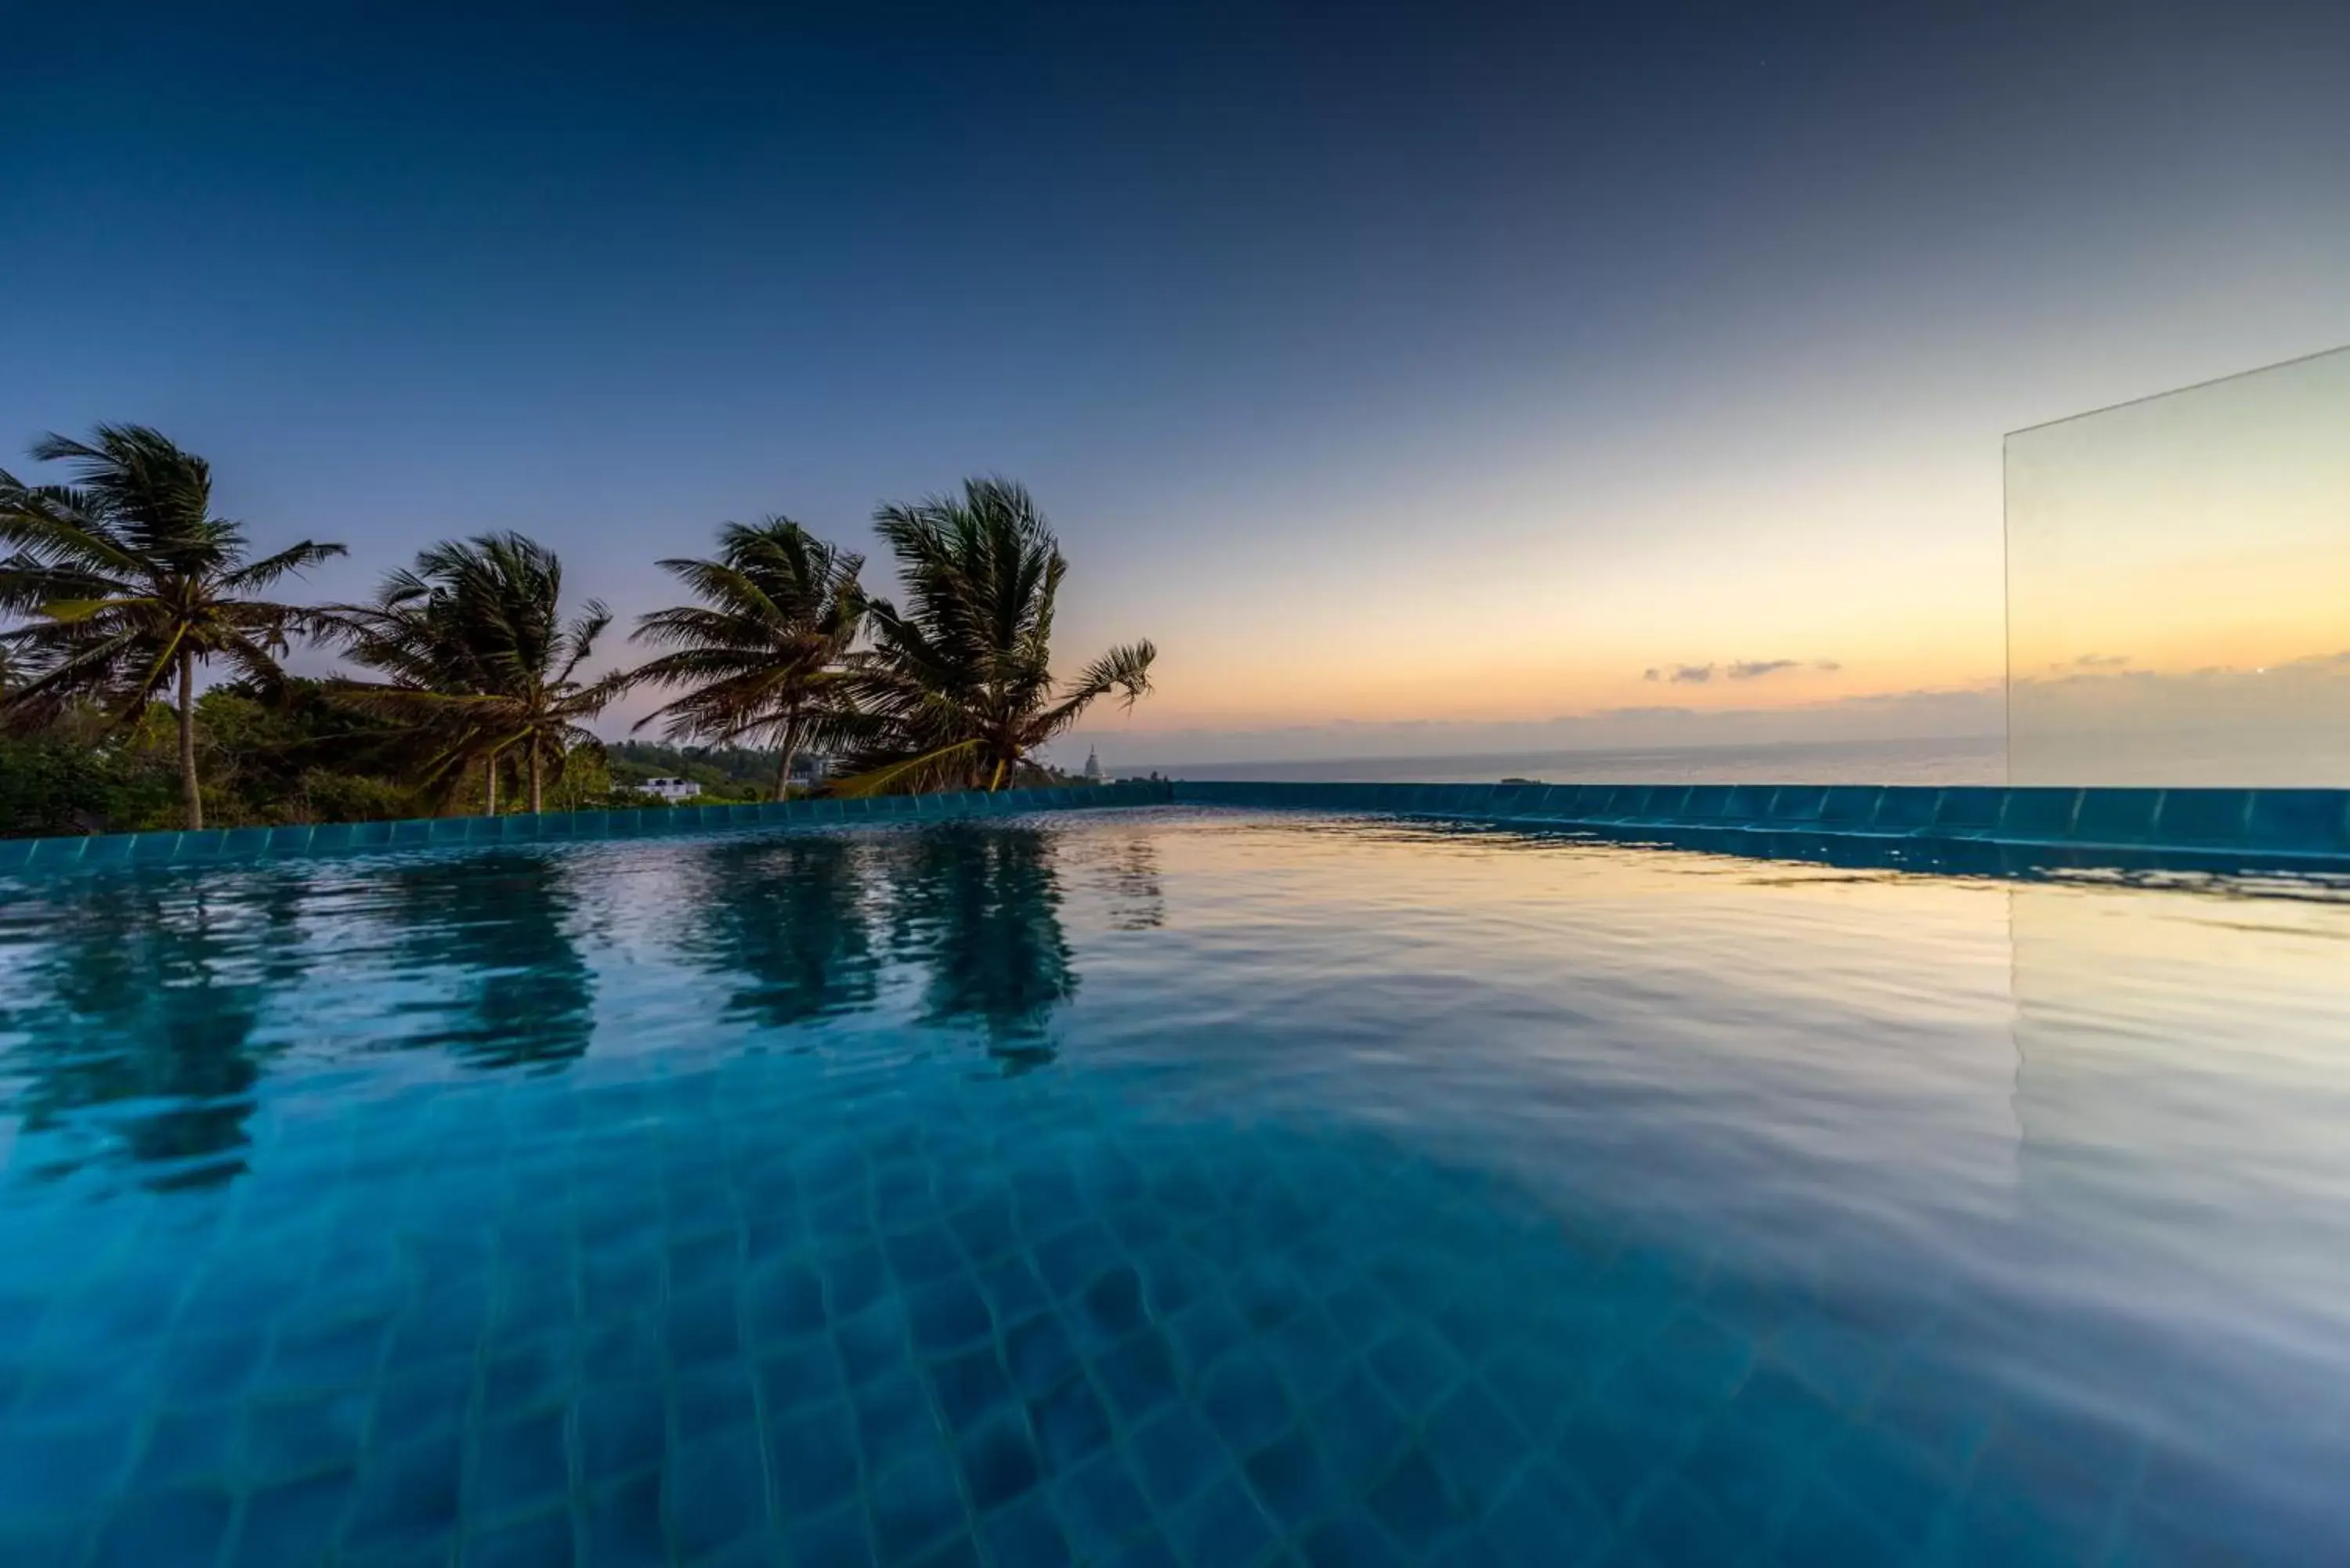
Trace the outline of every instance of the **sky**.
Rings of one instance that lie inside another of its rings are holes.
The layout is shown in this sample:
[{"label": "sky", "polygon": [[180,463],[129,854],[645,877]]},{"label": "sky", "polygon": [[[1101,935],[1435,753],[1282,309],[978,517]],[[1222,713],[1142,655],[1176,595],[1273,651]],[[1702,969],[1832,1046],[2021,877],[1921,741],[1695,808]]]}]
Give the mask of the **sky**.
[{"label": "sky", "polygon": [[2009,676],[2007,762],[2014,784],[2350,785],[2350,348],[2014,432],[2006,441],[2005,496]]},{"label": "sky", "polygon": [[438,538],[517,527],[561,551],[570,585],[629,618],[671,600],[656,557],[704,552],[719,523],[781,512],[875,558],[872,508],[1001,472],[1036,493],[1073,561],[1056,634],[1066,667],[1138,636],[1159,644],[1158,691],[1128,715],[1102,711],[1074,741],[1130,763],[1609,742],[1933,734],[1995,728],[2002,646],[2002,434],[2082,410],[2350,342],[2350,16],[2341,5],[1431,6],[60,6],[0,0],[15,67],[0,109],[0,449],[107,420],[152,423],[214,462],[218,502],[266,548],[308,535],[352,546],[309,590],[344,599]]}]

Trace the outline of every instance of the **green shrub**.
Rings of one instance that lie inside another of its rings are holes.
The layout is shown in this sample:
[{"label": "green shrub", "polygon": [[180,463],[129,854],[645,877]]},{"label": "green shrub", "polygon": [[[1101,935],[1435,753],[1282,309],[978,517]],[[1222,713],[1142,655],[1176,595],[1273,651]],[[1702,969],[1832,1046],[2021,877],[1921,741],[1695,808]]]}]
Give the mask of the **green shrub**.
[{"label": "green shrub", "polygon": [[62,733],[0,738],[0,836],[71,836],[116,830],[126,826],[169,826],[177,808],[177,786],[170,773],[127,742],[100,746]]}]

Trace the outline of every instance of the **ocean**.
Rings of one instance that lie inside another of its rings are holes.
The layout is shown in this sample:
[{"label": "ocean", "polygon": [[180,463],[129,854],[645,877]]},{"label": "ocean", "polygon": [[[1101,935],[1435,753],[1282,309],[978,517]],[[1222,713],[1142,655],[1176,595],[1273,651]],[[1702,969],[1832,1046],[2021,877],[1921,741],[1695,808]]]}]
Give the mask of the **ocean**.
[{"label": "ocean", "polygon": [[1665,748],[1660,747],[1296,761],[1240,762],[1165,765],[1150,770],[1107,766],[1114,777],[1150,771],[1176,778],[1364,782],[1474,783],[1518,777],[1550,783],[1630,782],[1997,784],[2005,783],[2006,742],[1995,736]]}]

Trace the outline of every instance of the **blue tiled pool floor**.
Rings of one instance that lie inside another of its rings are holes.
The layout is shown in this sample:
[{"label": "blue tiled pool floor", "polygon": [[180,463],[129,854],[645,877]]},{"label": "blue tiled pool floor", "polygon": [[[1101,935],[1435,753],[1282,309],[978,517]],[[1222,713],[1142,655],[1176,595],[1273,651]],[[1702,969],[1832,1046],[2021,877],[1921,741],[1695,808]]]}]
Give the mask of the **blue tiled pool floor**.
[{"label": "blue tiled pool floor", "polygon": [[[1257,1562],[1285,1541],[1317,1561],[1415,1561],[1448,1544],[1559,1562],[1550,1523],[1598,1541],[1607,1480],[1575,1476],[1565,1415],[1608,1369],[1545,1344],[1543,1321],[1571,1301],[1638,1314],[1619,1350],[1628,1365],[1651,1329],[1712,1356],[1708,1381],[1742,1380],[1753,1349],[1704,1315],[1699,1284],[1670,1263],[1547,1241],[1539,1212],[1501,1203],[1471,1175],[1388,1163],[1376,1148],[1303,1150],[1275,1163],[1172,1129],[1074,1138],[1059,1125],[972,1127],[891,1104],[806,1147],[712,1144],[703,1125],[753,1109],[752,1085],[716,1079],[651,1092],[596,1090],[551,1128],[443,1124],[462,1142],[386,1195],[378,1185],[424,1129],[407,1119],[280,1187],[255,1174],[248,1200],[193,1234],[167,1214],[48,1304],[15,1297],[12,1315],[33,1320],[9,1421],[13,1474],[47,1478],[10,1511],[22,1550],[57,1552],[109,1498],[127,1498],[103,1534],[101,1562],[441,1562],[455,1539],[466,1563],[542,1562],[571,1546],[596,1562]],[[1513,1260],[1514,1295],[1488,1295],[1474,1273],[1498,1251]]]},{"label": "blue tiled pool floor", "polygon": [[[2018,944],[2057,942],[1982,884],[1805,875],[1783,887],[1706,857],[1518,843],[1385,826],[1172,812],[1059,822],[520,852],[91,881],[5,906],[0,1048],[15,1116],[0,1239],[0,1563],[42,1564],[1233,1565],[2324,1562],[2349,1511],[2321,1482],[2350,1440],[2307,1378],[2345,1366],[2335,1257],[2303,1256],[2350,1160],[2316,1136],[2350,1073],[2291,1046],[2332,1021],[2303,951],[2350,933],[2338,903],[2290,904],[2231,1005],[2282,1054],[2204,1096],[2199,1169],[2166,1158],[2152,1046],[2108,1083],[2060,1048],[2129,1028],[2213,1049],[2210,1015],[2188,993],[2087,1004],[2077,977],[2169,960],[2168,920],[2200,921],[2209,901],[2126,889],[2038,890],[2102,922],[2048,1011]],[[2272,1180],[2302,1197],[2194,1258],[2178,1250]],[[2240,1316],[2214,1334],[2206,1295],[2231,1281]],[[1801,941],[1807,978],[1752,943]]]}]

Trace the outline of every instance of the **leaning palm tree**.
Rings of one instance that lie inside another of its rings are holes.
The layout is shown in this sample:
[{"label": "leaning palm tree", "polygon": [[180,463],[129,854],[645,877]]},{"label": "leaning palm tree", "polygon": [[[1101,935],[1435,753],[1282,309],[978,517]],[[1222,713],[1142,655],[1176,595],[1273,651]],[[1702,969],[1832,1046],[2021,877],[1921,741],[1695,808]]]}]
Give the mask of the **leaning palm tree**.
[{"label": "leaning palm tree", "polygon": [[50,434],[31,448],[36,461],[70,463],[73,483],[31,486],[0,472],[0,542],[13,550],[0,564],[0,611],[36,618],[5,638],[38,661],[38,671],[13,686],[6,702],[11,711],[47,710],[78,697],[96,698],[118,724],[135,722],[159,695],[176,684],[180,766],[186,826],[201,828],[203,811],[196,761],[195,675],[198,666],[222,659],[248,677],[273,681],[291,637],[310,626],[309,612],[254,597],[287,576],[345,551],[343,545],[306,540],[260,560],[250,559],[241,525],[211,513],[211,472],[205,462],[148,427],[100,425],[87,442]]},{"label": "leaning palm tree", "polygon": [[419,782],[448,788],[474,764],[484,772],[486,808],[495,815],[500,770],[519,763],[526,777],[531,812],[543,810],[546,781],[559,776],[571,748],[594,738],[584,725],[627,689],[626,673],[583,680],[578,672],[613,618],[606,606],[592,600],[567,621],[561,613],[562,569],[554,553],[518,534],[504,533],[439,544],[419,554],[414,566],[391,572],[369,604],[339,606],[328,612],[352,660],[388,677],[383,682],[345,682],[345,697],[366,711],[406,722],[426,747]]},{"label": "leaning palm tree", "polygon": [[857,635],[865,607],[858,577],[863,559],[816,538],[791,519],[776,515],[756,525],[724,524],[716,559],[669,558],[658,563],[703,601],[642,616],[634,638],[668,649],[634,671],[635,681],[686,690],[636,724],[638,730],[660,721],[671,740],[730,743],[761,741],[779,752],[775,798],[786,798],[795,757],[821,730],[843,687],[843,659]]},{"label": "leaning palm tree", "polygon": [[876,529],[897,555],[907,605],[876,599],[867,615],[874,646],[858,659],[857,711],[841,722],[844,732],[859,736],[843,793],[861,794],[896,788],[999,788],[1035,770],[1035,750],[1074,723],[1095,701],[1118,691],[1128,707],[1149,691],[1154,649],[1148,640],[1113,649],[1057,686],[1049,667],[1055,598],[1067,567],[1055,536],[1025,489],[1007,480],[967,480],[961,496],[935,496],[911,505],[886,505],[876,514]]}]

